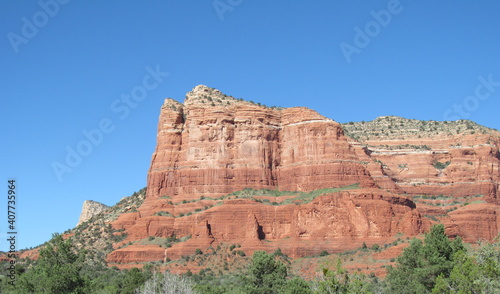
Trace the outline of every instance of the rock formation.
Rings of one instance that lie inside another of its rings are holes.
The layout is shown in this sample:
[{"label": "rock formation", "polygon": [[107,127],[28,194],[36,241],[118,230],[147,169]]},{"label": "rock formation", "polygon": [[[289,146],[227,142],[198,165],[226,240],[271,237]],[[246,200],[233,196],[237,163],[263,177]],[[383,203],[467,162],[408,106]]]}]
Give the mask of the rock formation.
[{"label": "rock formation", "polygon": [[77,226],[88,220],[92,217],[110,208],[110,207],[101,203],[95,201],[89,200],[85,200],[82,207],[82,212],[81,212]]},{"label": "rock formation", "polygon": [[187,94],[185,103],[181,104],[171,99],[167,99],[161,110],[157,143],[148,177],[147,203],[163,195],[173,196],[176,200],[191,199],[201,196],[221,196],[247,187],[256,188],[279,188],[280,190],[307,191],[324,187],[337,187],[357,183],[367,187],[375,187],[374,183],[365,167],[365,163],[359,160],[354,149],[347,141],[340,124],[306,108],[291,108],[287,109],[269,108],[234,99],[206,86],[198,86]]},{"label": "rock formation", "polygon": [[[168,248],[167,257],[175,259],[187,254],[193,254],[197,248],[213,247],[221,243],[237,243],[242,245],[242,249],[251,252],[255,250],[274,250],[279,247],[283,252],[292,257],[316,255],[325,250],[336,252],[357,248],[364,242],[369,244],[386,241],[399,232],[411,236],[424,232],[429,226],[429,222],[425,220],[415,208],[415,204],[410,200],[381,190],[365,189],[355,189],[334,193],[327,193],[303,205],[291,204],[267,205],[247,199],[228,199],[223,204],[209,209],[203,212],[177,218],[156,216],[137,219],[135,223],[128,222],[123,218],[114,223],[127,231],[136,233],[128,240],[141,239],[145,236],[168,236],[170,231],[182,236],[192,236],[187,241]],[[119,263],[124,261],[131,262],[131,256],[143,256],[142,263],[150,257],[154,260],[159,261],[160,249],[153,245],[146,250],[144,245],[131,245],[111,253],[108,257],[108,262]],[[147,251],[151,252],[140,253],[136,251]]]},{"label": "rock formation", "polygon": [[[468,242],[496,237],[500,228],[498,213],[498,189],[500,181],[500,133],[465,121],[453,122],[423,122],[393,117],[382,117],[371,122],[340,124],[309,109],[301,107],[287,108],[268,107],[228,96],[215,89],[200,85],[187,94],[184,104],[167,98],[161,109],[156,146],[148,176],[147,196],[139,209],[122,214],[112,222],[113,228],[125,233],[127,237],[106,257],[109,263],[115,265],[130,263],[174,259],[186,254],[193,254],[197,248],[208,248],[220,244],[241,244],[241,249],[249,253],[255,250],[274,250],[278,247],[291,257],[308,256],[322,251],[337,252],[357,248],[362,244],[382,244],[399,233],[411,237],[427,231],[434,222],[445,222],[449,236],[461,236]],[[168,244],[148,243],[150,235],[165,241],[182,239]]]},{"label": "rock formation", "polygon": [[390,116],[385,116],[370,122],[344,124],[343,126],[352,137],[358,139],[365,147],[370,156],[377,164],[370,169],[382,170],[383,177],[373,178],[381,186],[380,179],[391,178],[395,186],[391,190],[410,195],[437,195],[441,194],[457,197],[473,196],[477,194],[484,195],[488,202],[500,204],[497,197],[500,180],[500,132],[463,120],[455,122],[419,121]]}]

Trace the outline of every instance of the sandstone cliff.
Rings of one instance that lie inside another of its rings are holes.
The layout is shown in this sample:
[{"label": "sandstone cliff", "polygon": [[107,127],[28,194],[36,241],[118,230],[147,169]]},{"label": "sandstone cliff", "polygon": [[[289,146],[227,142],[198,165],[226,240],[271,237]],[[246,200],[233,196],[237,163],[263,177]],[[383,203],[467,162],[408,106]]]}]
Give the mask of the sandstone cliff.
[{"label": "sandstone cliff", "polygon": [[340,124],[309,109],[301,107],[287,108],[267,107],[228,96],[215,89],[200,85],[187,94],[184,104],[167,98],[161,109],[158,127],[157,144],[149,170],[147,195],[139,208],[120,215],[111,222],[113,229],[120,231],[126,239],[116,244],[106,260],[111,264],[126,267],[137,262],[163,261],[194,253],[197,248],[209,248],[222,244],[239,244],[247,254],[255,250],[274,250],[279,247],[289,256],[298,257],[316,254],[324,250],[338,252],[359,247],[364,242],[368,244],[384,244],[396,235],[414,236],[426,232],[434,222],[444,222],[450,236],[461,236],[469,242],[493,238],[499,233],[498,197],[500,154],[500,133],[467,121],[451,122],[423,122],[393,117],[383,117],[371,122]]},{"label": "sandstone cliff", "polygon": [[150,260],[159,261],[165,257],[176,259],[186,254],[194,254],[197,248],[207,248],[230,242],[241,244],[243,250],[250,252],[257,250],[274,250],[279,247],[286,254],[293,258],[320,254],[321,251],[338,252],[359,247],[363,243],[384,243],[399,232],[411,236],[424,232],[428,225],[415,208],[415,204],[411,200],[379,190],[353,188],[342,192],[326,193],[300,205],[286,201],[287,197],[269,197],[278,202],[273,205],[254,200],[265,197],[256,196],[251,199],[229,197],[221,204],[199,213],[181,216],[157,216],[141,218],[132,223],[123,216],[113,224],[135,234],[128,240],[141,239],[145,236],[169,236],[169,231],[181,236],[191,236],[186,242],[177,243],[162,252],[158,246],[131,245],[113,252],[108,257],[108,262],[117,263],[144,262]]},{"label": "sandstone cliff", "polygon": [[374,183],[365,167],[365,163],[359,160],[353,147],[349,144],[340,124],[306,108],[293,108],[287,109],[269,108],[238,100],[205,86],[198,86],[187,94],[185,103],[181,104],[171,99],[167,99],[161,110],[156,149],[148,176],[148,192],[146,201],[165,195],[172,196],[177,200],[197,198],[201,195],[210,196],[221,196],[247,187],[256,188],[277,188],[281,190],[304,191],[327,187],[338,187],[360,182],[363,187],[375,187]]},{"label": "sandstone cliff", "polygon": [[462,120],[454,122],[421,121],[389,116],[384,116],[370,122],[350,123],[343,125],[352,138],[356,138],[366,149],[370,156],[377,164],[377,169],[382,170],[382,174],[392,179],[398,190],[409,195],[437,195],[441,194],[457,197],[465,197],[479,194],[485,196],[487,201],[498,204],[498,189],[500,182],[500,132],[476,124],[470,121]]}]

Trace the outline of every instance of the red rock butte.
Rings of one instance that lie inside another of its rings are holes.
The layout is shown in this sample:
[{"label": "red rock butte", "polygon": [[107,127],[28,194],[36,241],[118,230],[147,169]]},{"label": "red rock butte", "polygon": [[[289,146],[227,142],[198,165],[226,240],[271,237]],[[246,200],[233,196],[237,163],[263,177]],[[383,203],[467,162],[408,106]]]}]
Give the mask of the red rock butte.
[{"label": "red rock butte", "polygon": [[[480,239],[492,239],[498,234],[500,225],[498,200],[500,132],[494,131],[484,134],[453,134],[446,136],[407,133],[405,139],[376,136],[363,140],[344,134],[348,128],[305,107],[284,108],[268,107],[228,96],[215,89],[200,85],[187,94],[183,104],[167,98],[161,108],[156,145],[148,175],[147,196],[138,211],[122,214],[112,224],[115,229],[123,229],[128,235],[122,244],[150,237],[191,237],[167,249],[154,245],[132,245],[114,250],[106,258],[111,265],[172,259],[221,243],[241,244],[241,249],[248,253],[258,250],[270,251],[279,248],[292,258],[316,254],[322,251],[339,252],[359,247],[362,243],[381,244],[398,234],[413,236],[426,232],[435,221],[444,222],[449,235],[462,237],[470,242]],[[424,201],[419,195],[441,195],[446,203],[456,198],[468,204],[442,207],[429,200]],[[414,146],[426,145],[422,151]],[[391,148],[404,145],[409,148]],[[348,133],[356,133],[352,127]]]}]

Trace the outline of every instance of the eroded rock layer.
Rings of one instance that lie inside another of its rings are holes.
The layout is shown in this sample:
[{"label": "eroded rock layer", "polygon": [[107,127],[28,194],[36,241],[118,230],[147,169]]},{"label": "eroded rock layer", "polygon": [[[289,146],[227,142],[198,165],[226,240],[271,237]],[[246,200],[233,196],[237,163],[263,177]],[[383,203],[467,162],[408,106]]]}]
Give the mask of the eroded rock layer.
[{"label": "eroded rock layer", "polygon": [[[360,247],[363,242],[368,244],[381,243],[400,233],[411,236],[422,233],[429,228],[429,221],[423,219],[411,200],[378,189],[355,189],[347,191],[324,194],[307,203],[301,205],[291,204],[282,204],[274,205],[259,203],[249,199],[226,199],[222,205],[212,207],[206,211],[180,217],[168,216],[156,216],[139,218],[131,224],[123,217],[115,222],[114,226],[135,233],[126,240],[138,240],[151,236],[169,236],[174,232],[179,236],[191,236],[186,242],[176,243],[165,251],[167,255],[163,256],[161,250],[155,246],[133,245],[115,251],[108,256],[108,262],[117,263],[138,261],[135,257],[140,257],[142,263],[150,254],[151,260],[158,261],[165,257],[176,259],[186,254],[194,254],[197,248],[206,248],[224,243],[241,244],[244,251],[251,252],[258,250],[274,250],[279,247],[290,257],[299,257],[318,254],[322,251],[337,252]],[[139,253],[146,248],[152,249],[149,253]]]},{"label": "eroded rock layer", "polygon": [[367,150],[382,170],[384,175],[392,179],[398,190],[411,195],[437,195],[441,194],[457,197],[464,197],[483,194],[488,202],[499,204],[498,199],[498,190],[500,182],[500,132],[463,120],[455,122],[422,121],[405,119],[400,117],[384,116],[370,122],[343,124],[345,128],[351,137],[358,139]]}]

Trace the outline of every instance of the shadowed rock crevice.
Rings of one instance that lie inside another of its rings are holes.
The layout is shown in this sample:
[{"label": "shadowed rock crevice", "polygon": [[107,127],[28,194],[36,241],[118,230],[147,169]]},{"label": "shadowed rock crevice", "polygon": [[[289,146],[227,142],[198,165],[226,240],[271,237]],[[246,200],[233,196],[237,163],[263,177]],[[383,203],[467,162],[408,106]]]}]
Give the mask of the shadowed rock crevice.
[{"label": "shadowed rock crevice", "polygon": [[264,231],[263,230],[263,226],[259,225],[257,225],[257,235],[259,240],[264,240],[266,237],[266,235]]},{"label": "shadowed rock crevice", "polygon": [[211,223],[210,225],[207,220],[206,222],[205,220],[206,225],[207,235],[208,236],[213,238],[212,231]]}]

